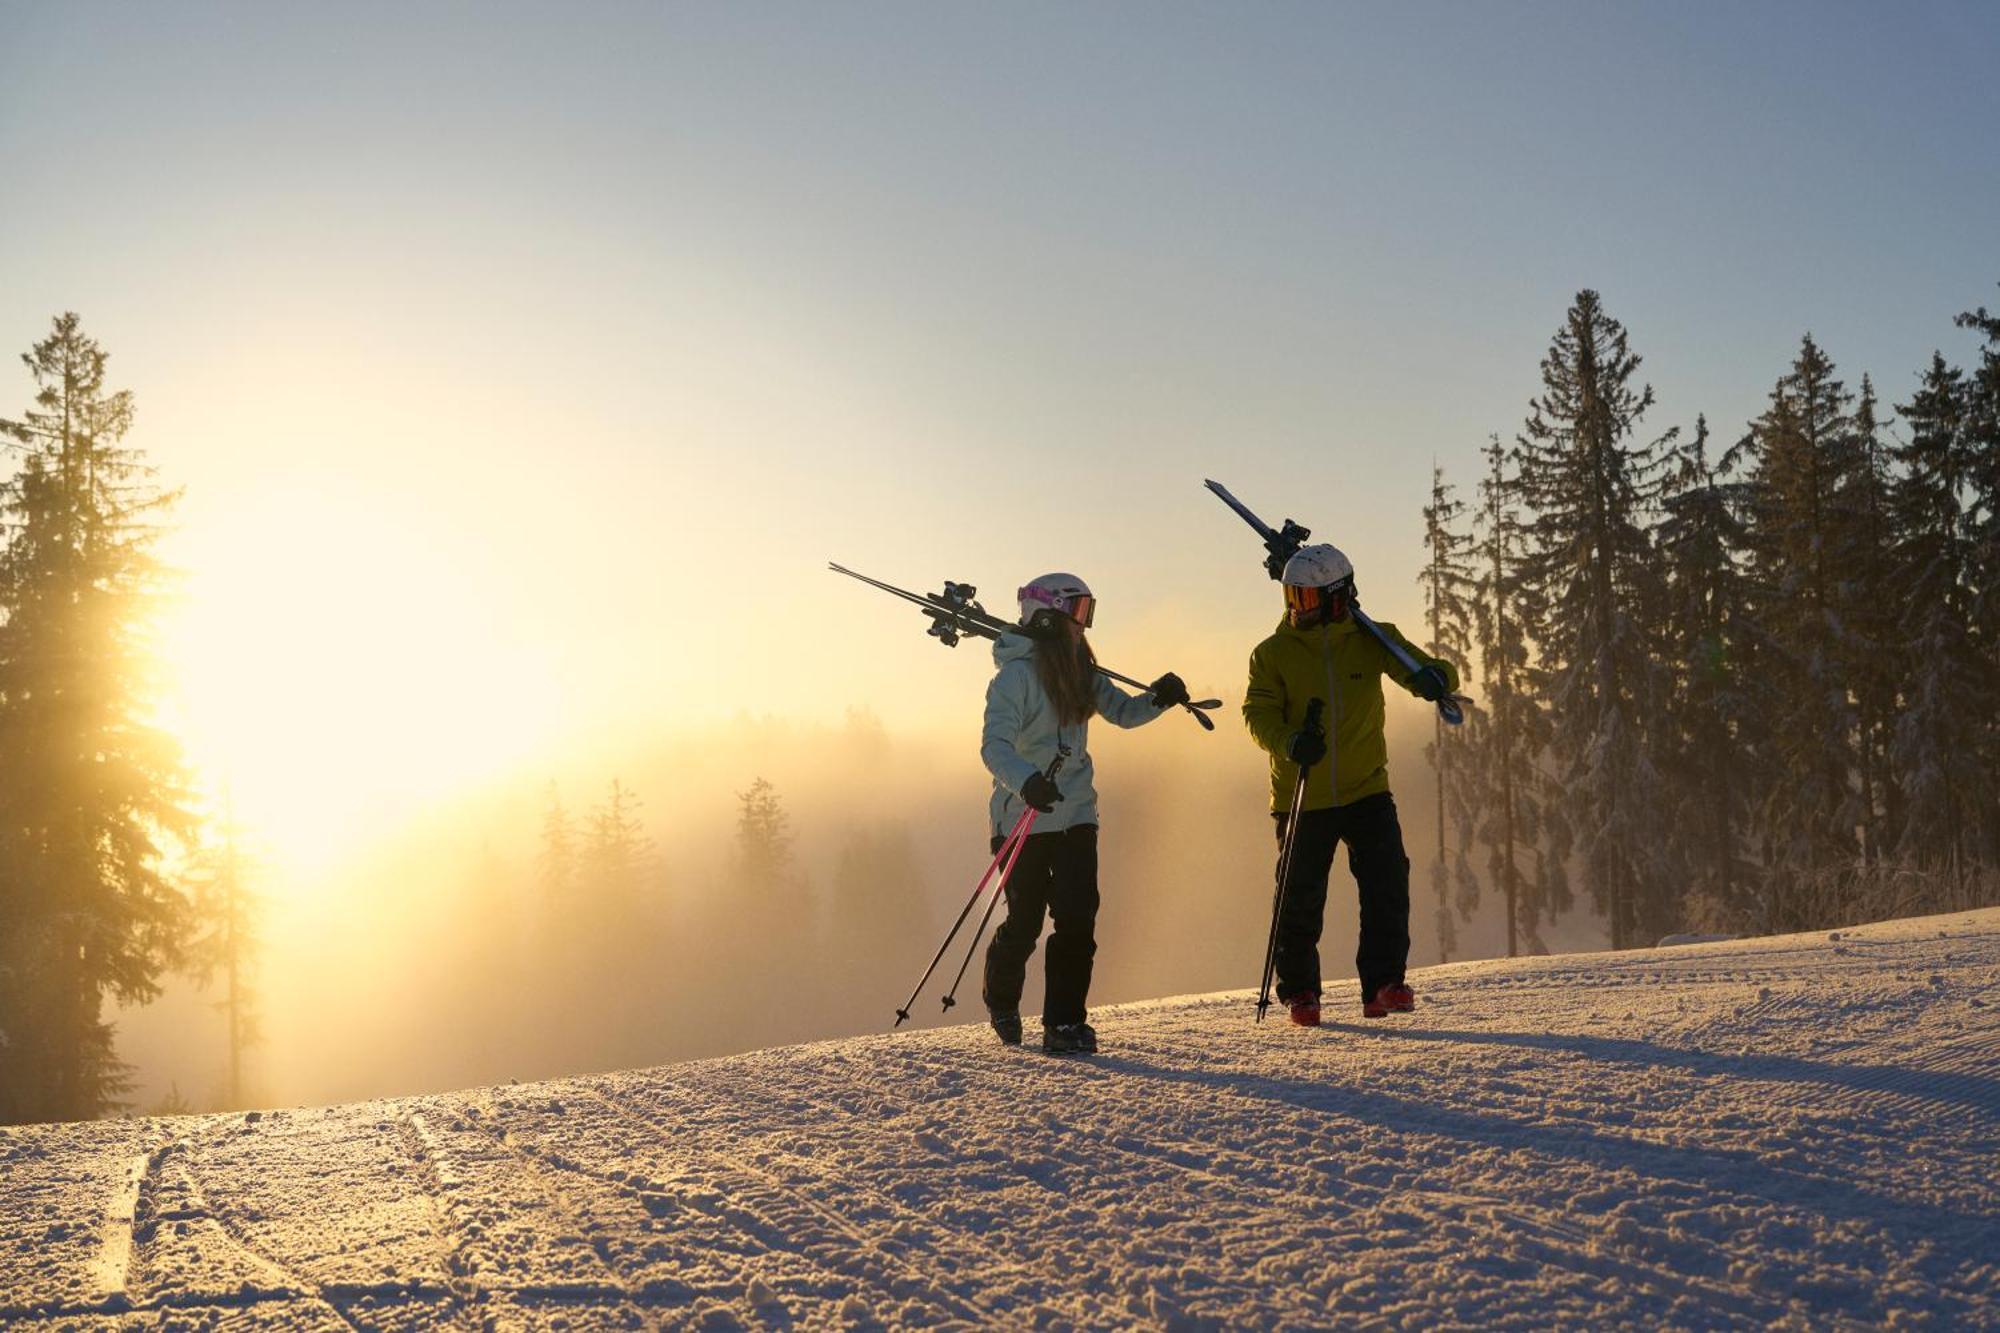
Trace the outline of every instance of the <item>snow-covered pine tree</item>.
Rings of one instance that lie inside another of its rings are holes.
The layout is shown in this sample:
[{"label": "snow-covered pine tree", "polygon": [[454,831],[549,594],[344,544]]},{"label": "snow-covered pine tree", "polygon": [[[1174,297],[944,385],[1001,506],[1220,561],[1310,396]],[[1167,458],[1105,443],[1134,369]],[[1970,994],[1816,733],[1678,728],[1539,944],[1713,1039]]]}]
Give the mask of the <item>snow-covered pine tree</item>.
[{"label": "snow-covered pine tree", "polygon": [[0,1123],[87,1118],[112,1108],[126,1083],[102,1009],[107,994],[127,1004],[151,1000],[185,942],[188,902],[160,864],[164,837],[186,842],[195,830],[185,804],[186,776],[177,743],[154,725],[149,620],[164,575],[151,551],[158,523],[177,495],[159,490],[139,453],[121,443],[132,423],[132,397],[105,386],[106,354],[70,313],[23,358],[37,386],[35,404],[20,421],[0,421],[0,437],[12,438],[19,465],[0,488],[0,770],[0,1030],[8,1038],[0,1064]]},{"label": "snow-covered pine tree", "polygon": [[1982,827],[2000,805],[2000,784],[1981,751],[1997,705],[1994,674],[1974,650],[1971,631],[1972,593],[1966,511],[1962,501],[1975,458],[1968,426],[1968,387],[1963,373],[1936,354],[1910,401],[1897,408],[1911,434],[1896,455],[1903,468],[1890,495],[1900,536],[1892,562],[1901,594],[1896,604],[1906,636],[1895,656],[1905,668],[1900,715],[1895,720],[1891,753],[1905,796],[1900,836],[1894,849],[1901,861],[1941,880],[1946,890],[1930,907],[1961,906],[1982,856]]},{"label": "snow-covered pine tree", "polygon": [[1689,898],[1690,924],[1734,928],[1751,917],[1751,877],[1743,855],[1751,792],[1758,790],[1768,749],[1743,691],[1741,638],[1746,590],[1738,556],[1745,536],[1732,504],[1733,489],[1708,458],[1709,430],[1704,416],[1698,416],[1693,439],[1670,445],[1655,537],[1665,582],[1661,656],[1670,671],[1670,702],[1653,718],[1674,838]]},{"label": "snow-covered pine tree", "polygon": [[1900,683],[1906,661],[1897,643],[1906,609],[1891,554],[1898,541],[1889,497],[1892,484],[1888,441],[1884,440],[1871,378],[1864,373],[1853,416],[1853,466],[1842,482],[1839,509],[1848,528],[1843,545],[1851,555],[1842,568],[1839,624],[1855,709],[1857,762],[1864,860],[1880,879],[1885,851],[1899,840],[1903,800],[1897,773],[1889,757]]},{"label": "snow-covered pine tree", "polygon": [[1872,557],[1857,545],[1858,526],[1847,506],[1859,457],[1849,395],[1830,361],[1808,334],[1791,369],[1776,382],[1769,407],[1728,456],[1728,462],[1748,461],[1744,485],[1749,581],[1757,643],[1753,693],[1772,738],[1772,767],[1757,821],[1764,854],[1765,927],[1773,931],[1808,928],[1838,914],[1857,868],[1863,811],[1858,789],[1853,646],[1846,632],[1844,581],[1853,562]]},{"label": "snow-covered pine tree", "polygon": [[1516,477],[1509,472],[1510,453],[1495,435],[1483,452],[1487,472],[1481,482],[1475,524],[1473,619],[1481,671],[1482,706],[1467,721],[1472,763],[1465,766],[1469,806],[1477,810],[1476,838],[1488,847],[1487,881],[1501,893],[1506,917],[1508,955],[1545,952],[1537,927],[1572,905],[1567,870],[1570,826],[1560,810],[1549,810],[1545,777],[1536,760],[1547,745],[1547,720],[1529,686],[1529,624],[1533,619],[1533,590],[1520,581],[1525,542]]},{"label": "snow-covered pine tree", "polygon": [[[1969,583],[1974,592],[1970,609],[1973,650],[1991,678],[2000,678],[2000,316],[1981,308],[1957,316],[1959,326],[1981,332],[1986,339],[1978,366],[1969,377],[1965,428],[1971,461],[1968,478],[1969,499],[1966,517]],[[1989,807],[1984,818],[1982,860],[1990,875],[2000,876],[2000,810]],[[1988,772],[2000,771],[2000,713],[1989,712],[1980,751]]]},{"label": "snow-covered pine tree", "polygon": [[[1479,886],[1468,857],[1477,816],[1470,799],[1473,793],[1470,746],[1464,727],[1447,727],[1440,715],[1427,753],[1436,779],[1436,841],[1431,871],[1440,961],[1448,961],[1458,947],[1454,898],[1460,912],[1468,915],[1478,902]],[[1422,578],[1431,653],[1459,665],[1462,673],[1469,673],[1473,610],[1471,595],[1476,583],[1468,558],[1472,537],[1462,526],[1466,507],[1434,461],[1430,502],[1423,508],[1427,562]],[[1452,837],[1447,844],[1447,821],[1452,825]]]},{"label": "snow-covered pine tree", "polygon": [[1651,387],[1632,384],[1640,363],[1621,324],[1606,313],[1596,291],[1580,291],[1542,362],[1543,385],[1519,436],[1522,497],[1530,514],[1521,582],[1535,591],[1537,662],[1530,672],[1549,718],[1551,755],[1577,837],[1576,847],[1593,901],[1608,923],[1612,948],[1629,948],[1678,923],[1678,884],[1672,875],[1658,776],[1646,747],[1643,714],[1666,698],[1652,640],[1661,601],[1655,559],[1644,524],[1660,467],[1659,451],[1677,432],[1651,442],[1637,442],[1633,432],[1654,401]]}]

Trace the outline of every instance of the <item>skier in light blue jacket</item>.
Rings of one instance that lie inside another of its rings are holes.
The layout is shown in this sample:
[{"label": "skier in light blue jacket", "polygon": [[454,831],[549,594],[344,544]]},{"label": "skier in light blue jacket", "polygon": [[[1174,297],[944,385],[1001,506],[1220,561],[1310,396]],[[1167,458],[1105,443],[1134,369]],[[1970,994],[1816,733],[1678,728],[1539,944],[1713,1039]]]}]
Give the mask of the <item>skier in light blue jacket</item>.
[{"label": "skier in light blue jacket", "polygon": [[[1095,660],[1084,633],[1094,618],[1094,597],[1080,577],[1053,572],[1019,589],[1021,632],[1005,634],[994,645],[996,673],[987,690],[981,758],[995,780],[990,806],[991,850],[997,853],[1006,833],[1027,806],[1040,812],[1006,886],[1007,914],[988,947],[982,993],[993,1028],[1007,1045],[1021,1042],[1020,1006],[1026,963],[1040,935],[1045,914],[1054,920],[1046,955],[1043,1046],[1052,1053],[1094,1053],[1097,1036],[1087,1021],[1086,1001],[1095,950],[1094,927],[1099,900],[1097,881],[1097,805],[1086,735],[1093,714],[1125,729],[1141,726],[1190,698],[1180,678],[1170,672],[1151,684],[1146,695],[1128,695],[1094,669]],[[1054,782],[1043,774],[1062,746],[1069,755]]]}]

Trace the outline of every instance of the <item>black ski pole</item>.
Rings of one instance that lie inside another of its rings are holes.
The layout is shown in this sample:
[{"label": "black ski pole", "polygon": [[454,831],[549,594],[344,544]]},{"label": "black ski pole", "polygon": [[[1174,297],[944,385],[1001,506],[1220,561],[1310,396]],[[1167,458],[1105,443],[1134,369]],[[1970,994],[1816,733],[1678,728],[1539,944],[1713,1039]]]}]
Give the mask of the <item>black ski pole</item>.
[{"label": "black ski pole", "polygon": [[950,929],[904,1005],[896,1010],[895,1028],[909,1018],[909,1011],[922,987],[927,982],[1002,861],[1025,835],[1025,829],[1032,824],[1035,811],[1030,809],[1024,811],[995,854],[958,917]]},{"label": "black ski pole", "polygon": [[[1261,1023],[1269,1006],[1281,919],[1296,841],[1303,811],[1310,766],[1301,763],[1279,856],[1271,924],[1256,1010],[1256,1021]],[[1323,701],[1316,698],[1309,701],[1304,724],[1304,730],[1318,732]]]},{"label": "black ski pole", "polygon": [[[1014,846],[1012,854],[997,880],[986,909],[976,930],[954,982],[943,998],[943,1010],[947,1011],[955,1005],[955,993],[962,981],[998,902],[1004,895],[1005,888],[1032,829],[1033,816],[1038,813],[1031,806],[1027,812],[1029,818]],[[1058,754],[1044,771],[1044,776],[1053,782],[1070,753],[1068,746],[1059,746]]]}]

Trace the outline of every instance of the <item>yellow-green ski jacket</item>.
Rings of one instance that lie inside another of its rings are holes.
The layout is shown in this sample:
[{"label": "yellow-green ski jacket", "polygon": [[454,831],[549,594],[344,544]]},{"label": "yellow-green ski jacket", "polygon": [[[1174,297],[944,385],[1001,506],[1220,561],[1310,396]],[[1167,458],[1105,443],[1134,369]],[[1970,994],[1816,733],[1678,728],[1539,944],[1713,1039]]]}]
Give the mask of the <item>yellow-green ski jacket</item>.
[{"label": "yellow-green ski jacket", "polygon": [[[1290,810],[1298,769],[1284,754],[1287,738],[1302,725],[1311,698],[1327,700],[1320,717],[1329,739],[1329,756],[1310,770],[1304,808],[1311,810],[1346,804],[1388,790],[1382,675],[1409,689],[1407,675],[1392,655],[1350,618],[1301,631],[1285,621],[1252,652],[1242,713],[1250,732],[1269,756],[1273,811]],[[1439,666],[1454,693],[1459,687],[1457,668],[1416,648],[1389,623],[1376,622],[1389,638],[1402,645],[1415,661]]]}]

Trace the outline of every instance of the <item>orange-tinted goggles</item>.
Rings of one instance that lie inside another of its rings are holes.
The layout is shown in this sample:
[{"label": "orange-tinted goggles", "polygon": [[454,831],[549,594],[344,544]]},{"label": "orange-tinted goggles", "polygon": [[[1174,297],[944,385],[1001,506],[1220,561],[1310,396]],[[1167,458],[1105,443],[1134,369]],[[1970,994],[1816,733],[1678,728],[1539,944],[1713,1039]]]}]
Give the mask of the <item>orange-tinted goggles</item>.
[{"label": "orange-tinted goggles", "polygon": [[1330,590],[1307,586],[1283,585],[1283,591],[1288,611],[1294,619],[1310,616],[1325,606],[1329,619],[1338,619],[1346,614],[1347,595],[1344,587]]}]

